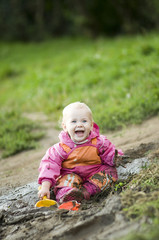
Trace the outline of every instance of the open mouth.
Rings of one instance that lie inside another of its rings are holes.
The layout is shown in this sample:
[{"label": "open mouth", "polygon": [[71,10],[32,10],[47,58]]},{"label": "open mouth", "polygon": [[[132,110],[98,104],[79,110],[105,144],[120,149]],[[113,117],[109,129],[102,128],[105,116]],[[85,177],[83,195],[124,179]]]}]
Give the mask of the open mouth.
[{"label": "open mouth", "polygon": [[84,130],[77,130],[76,129],[75,134],[79,137],[83,136],[84,132]]}]

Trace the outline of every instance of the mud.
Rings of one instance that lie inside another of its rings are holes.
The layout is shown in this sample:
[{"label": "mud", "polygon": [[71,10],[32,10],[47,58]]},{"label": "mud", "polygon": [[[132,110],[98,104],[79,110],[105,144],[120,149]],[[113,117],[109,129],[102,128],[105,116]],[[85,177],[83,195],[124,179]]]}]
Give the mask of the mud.
[{"label": "mud", "polygon": [[[142,223],[139,221],[130,222],[125,216],[122,211],[123,206],[121,202],[121,197],[119,192],[115,192],[113,188],[105,191],[93,197],[88,201],[83,201],[78,212],[74,211],[60,210],[55,206],[48,208],[35,208],[35,204],[38,200],[37,195],[37,187],[38,189],[37,179],[39,162],[46,150],[52,143],[53,135],[55,143],[59,131],[54,131],[52,125],[48,126],[48,134],[42,142],[42,147],[38,150],[26,152],[10,158],[1,161],[1,166],[0,199],[0,239],[9,240],[37,239],[50,240],[74,240],[93,240],[114,240],[119,239],[133,231],[139,231]],[[107,137],[117,146],[121,147],[130,158],[124,160],[126,168],[118,167],[119,182],[132,178],[134,174],[138,174],[143,167],[147,167],[159,153],[158,151],[159,147],[159,122],[156,117],[140,126],[129,128],[127,132],[114,133]],[[140,132],[138,137],[139,128]]]},{"label": "mud", "polygon": [[[78,212],[64,210],[60,210],[55,206],[48,208],[35,208],[35,204],[38,200],[37,195],[38,183],[34,182],[17,188],[0,197],[0,211],[1,233],[1,239],[54,239],[74,239],[75,235],[77,239],[106,239],[115,239],[115,236],[118,237],[118,230],[121,236],[126,234],[128,230],[138,228],[138,224],[129,224],[120,211],[122,207],[120,200],[120,196],[117,194],[113,194],[110,189],[92,198],[91,200],[83,202]],[[141,158],[139,159],[134,159],[131,163],[127,163],[124,168],[120,166],[117,170],[118,171],[119,181],[127,179],[134,174],[137,174],[145,164],[149,164],[148,158]],[[126,226],[127,231],[124,230]]]},{"label": "mud", "polygon": [[[76,236],[76,239],[105,239],[106,235],[110,237],[106,239],[114,239],[115,234],[117,237],[117,233],[120,229],[120,235],[122,235],[121,230],[125,235],[125,227],[129,228],[131,224],[128,224],[126,220],[120,212],[121,207],[120,198],[119,196],[110,194],[108,198],[101,198],[99,202],[94,200],[83,203],[80,210],[77,212],[62,210],[58,210],[49,208],[45,209],[46,208],[35,209],[34,207],[30,207],[26,206],[26,203],[20,202],[16,199],[16,203],[12,204],[10,209],[2,210],[0,215],[1,221],[1,239],[58,239],[74,239]],[[137,225],[131,226],[131,229],[137,227]]]}]

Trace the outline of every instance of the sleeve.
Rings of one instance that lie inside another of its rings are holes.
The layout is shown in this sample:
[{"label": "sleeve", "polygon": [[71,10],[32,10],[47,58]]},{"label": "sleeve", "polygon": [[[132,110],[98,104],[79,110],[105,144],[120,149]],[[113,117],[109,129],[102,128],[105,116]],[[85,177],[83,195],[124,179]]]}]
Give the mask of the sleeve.
[{"label": "sleeve", "polygon": [[[111,166],[112,166],[116,165],[114,163],[115,149],[116,149],[115,147],[105,136],[101,135],[98,138],[97,146],[99,153],[99,155],[101,159],[103,164],[107,164]],[[121,151],[119,148],[118,153],[119,155],[123,155],[122,149]]]},{"label": "sleeve", "polygon": [[39,172],[38,183],[41,184],[42,184],[43,181],[49,181],[51,184],[51,186],[54,186],[56,182],[57,177],[59,177],[61,168],[61,165],[64,158],[63,158],[61,153],[60,155],[60,150],[62,150],[60,144],[55,144],[55,145],[49,148],[44,156],[41,161],[39,168]]}]

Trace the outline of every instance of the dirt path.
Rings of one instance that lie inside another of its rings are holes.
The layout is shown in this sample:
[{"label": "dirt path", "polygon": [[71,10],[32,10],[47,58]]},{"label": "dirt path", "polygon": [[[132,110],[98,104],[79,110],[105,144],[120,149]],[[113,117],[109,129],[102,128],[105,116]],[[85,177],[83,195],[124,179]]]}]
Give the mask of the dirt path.
[{"label": "dirt path", "polygon": [[[1,195],[8,189],[26,184],[33,181],[36,181],[38,176],[38,167],[41,159],[45,153],[48,147],[49,147],[58,141],[58,137],[59,131],[55,130],[55,127],[53,123],[49,122],[45,116],[40,114],[34,115],[26,115],[30,118],[34,120],[41,118],[42,122],[46,128],[46,137],[40,141],[40,145],[38,149],[24,152],[8,158],[0,160],[1,165],[0,178],[4,180],[0,182],[0,189]],[[158,116],[153,118],[146,121],[140,125],[131,126],[119,131],[105,134],[108,138],[110,140],[114,143],[116,147],[120,148],[124,151],[132,149],[137,147],[141,144],[155,143],[159,141],[159,120]]]}]

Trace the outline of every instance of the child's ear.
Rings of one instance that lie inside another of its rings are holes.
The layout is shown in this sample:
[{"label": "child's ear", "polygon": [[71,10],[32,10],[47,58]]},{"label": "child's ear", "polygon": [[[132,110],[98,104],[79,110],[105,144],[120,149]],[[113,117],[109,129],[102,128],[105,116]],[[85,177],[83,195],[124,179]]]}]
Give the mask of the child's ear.
[{"label": "child's ear", "polygon": [[92,120],[91,129],[92,131],[94,123],[94,122]]},{"label": "child's ear", "polygon": [[67,129],[65,123],[62,123],[62,127],[65,132],[67,132]]}]

